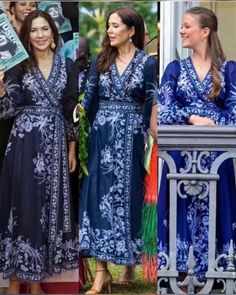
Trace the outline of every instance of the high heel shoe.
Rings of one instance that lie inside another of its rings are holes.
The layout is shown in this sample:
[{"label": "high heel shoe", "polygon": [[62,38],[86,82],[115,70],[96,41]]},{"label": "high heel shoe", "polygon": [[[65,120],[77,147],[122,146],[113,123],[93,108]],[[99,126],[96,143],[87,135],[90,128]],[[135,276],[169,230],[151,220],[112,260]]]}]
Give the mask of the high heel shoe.
[{"label": "high heel shoe", "polygon": [[108,269],[104,269],[100,270],[96,270],[96,272],[106,272],[104,280],[100,288],[98,289],[93,287],[86,292],[85,294],[87,295],[100,294],[103,288],[107,287],[108,289],[109,294],[113,293],[112,292],[112,284],[113,280],[111,275]]}]

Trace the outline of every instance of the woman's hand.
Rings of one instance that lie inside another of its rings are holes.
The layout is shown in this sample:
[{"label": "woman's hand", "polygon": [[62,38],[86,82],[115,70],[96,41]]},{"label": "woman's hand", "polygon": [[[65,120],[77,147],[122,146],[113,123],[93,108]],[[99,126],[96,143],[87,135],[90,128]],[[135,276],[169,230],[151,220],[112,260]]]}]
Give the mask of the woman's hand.
[{"label": "woman's hand", "polygon": [[191,115],[189,119],[189,124],[194,125],[200,125],[209,126],[213,126],[215,125],[214,121],[206,117],[202,117],[197,115]]},{"label": "woman's hand", "polygon": [[4,70],[2,69],[0,69],[0,97],[4,96],[5,92],[4,87]]},{"label": "woman's hand", "polygon": [[76,142],[74,141],[69,143],[69,153],[68,157],[69,161],[69,172],[71,173],[75,171],[77,163],[76,156]]},{"label": "woman's hand", "polygon": [[152,128],[148,129],[148,133],[153,137],[156,142],[157,140],[157,126],[154,127],[156,128]]},{"label": "woman's hand", "polygon": [[155,141],[157,141],[157,104],[156,104],[154,105],[153,105],[151,114],[150,125],[149,133],[151,134]]}]

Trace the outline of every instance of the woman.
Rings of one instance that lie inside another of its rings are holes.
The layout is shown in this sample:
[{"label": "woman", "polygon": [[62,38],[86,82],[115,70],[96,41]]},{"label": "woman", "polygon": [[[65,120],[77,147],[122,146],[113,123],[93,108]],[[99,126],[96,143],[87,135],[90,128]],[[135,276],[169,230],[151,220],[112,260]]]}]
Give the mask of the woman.
[{"label": "woman", "polygon": [[[217,33],[217,18],[211,10],[201,7],[193,7],[187,11],[183,18],[181,33],[183,47],[192,49],[192,55],[184,60],[171,62],[167,67],[162,78],[158,98],[158,116],[159,124],[180,124],[213,126],[220,125],[235,124],[235,108],[236,66],[235,62],[226,62]],[[196,195],[183,199],[178,196],[177,221],[177,270],[186,275],[189,246],[193,244],[196,265],[195,270],[199,279],[204,280],[208,262],[208,235],[209,201],[208,197],[202,200]],[[217,215],[218,229],[221,228],[221,232],[217,232],[217,248],[218,254],[228,250],[230,239],[236,240],[235,232],[236,216],[236,204],[235,199],[236,193],[232,161],[227,160],[220,169],[220,180],[218,186],[217,206],[218,210]],[[159,251],[168,254],[168,192],[166,175],[168,167],[164,167],[162,181],[158,201]],[[188,159],[180,157],[180,153],[172,153],[178,169],[186,167]],[[217,154],[212,152],[210,157],[202,159],[202,166],[209,169]],[[160,256],[159,263],[159,268],[165,263]]]},{"label": "woman", "polygon": [[52,19],[46,12],[34,11],[27,16],[20,32],[20,37],[29,54],[29,58],[20,65],[7,73],[7,79],[3,82],[4,72],[0,71],[0,114],[1,118],[16,116],[4,159],[0,181],[0,200],[1,204],[0,227],[0,271],[5,279],[10,278],[9,294],[19,294],[20,280],[28,282],[32,294],[38,294],[43,292],[39,283],[44,277],[46,273],[52,274],[61,272],[62,268],[72,269],[77,267],[78,258],[76,237],[73,224],[69,182],[69,170],[74,171],[76,165],[75,152],[75,136],[68,128],[69,156],[67,152],[66,126],[62,114],[62,102],[71,62],[58,56],[52,43],[58,44],[59,35],[56,27]]},{"label": "woman", "polygon": [[10,2],[9,7],[10,14],[11,14],[13,18],[12,23],[13,21],[13,26],[16,32],[19,33],[23,22],[27,15],[31,12],[36,10],[37,8],[37,2],[19,1],[15,2]]},{"label": "woman", "polygon": [[156,93],[157,62],[155,58],[147,56],[143,51],[144,43],[144,27],[143,20],[139,13],[131,7],[118,8],[110,12],[107,19],[107,32],[102,44],[102,49],[95,62],[92,63],[84,99],[79,109],[83,107],[86,113],[90,113],[91,109],[96,110],[96,115],[93,121],[90,136],[88,165],[89,177],[85,176],[81,195],[80,210],[79,246],[81,255],[89,255],[96,258],[96,275],[92,288],[85,294],[99,294],[103,286],[108,286],[111,292],[112,278],[107,268],[107,261],[120,265],[133,266],[141,262],[142,241],[140,232],[143,197],[143,184],[144,174],[143,159],[145,131],[149,126],[152,103]]}]

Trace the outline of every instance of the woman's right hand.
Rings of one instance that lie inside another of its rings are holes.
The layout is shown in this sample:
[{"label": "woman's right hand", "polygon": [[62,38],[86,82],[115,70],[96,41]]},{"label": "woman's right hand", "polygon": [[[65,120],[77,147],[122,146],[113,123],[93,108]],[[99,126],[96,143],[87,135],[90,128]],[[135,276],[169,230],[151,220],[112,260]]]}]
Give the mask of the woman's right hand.
[{"label": "woman's right hand", "polygon": [[0,97],[4,96],[5,92],[4,87],[4,70],[0,69]]},{"label": "woman's right hand", "polygon": [[188,122],[190,123],[188,124],[195,125],[211,126],[214,126],[215,124],[216,123],[212,120],[206,117],[202,117],[197,115],[191,115]]}]

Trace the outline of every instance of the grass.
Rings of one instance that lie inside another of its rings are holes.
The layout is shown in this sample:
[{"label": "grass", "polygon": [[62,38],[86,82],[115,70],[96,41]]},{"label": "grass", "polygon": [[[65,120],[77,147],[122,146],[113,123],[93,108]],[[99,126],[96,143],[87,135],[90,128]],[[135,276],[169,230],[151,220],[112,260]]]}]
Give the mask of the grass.
[{"label": "grass", "polygon": [[[119,278],[120,278],[123,271],[124,266],[117,266],[112,264],[108,264],[109,271],[111,272],[113,279],[113,290],[112,294],[147,294],[157,294],[157,289],[156,284],[150,283],[145,282],[142,278],[142,271],[141,266],[137,266],[135,270],[135,283],[127,285],[120,285],[119,282]],[[93,259],[89,259],[89,265],[93,275],[94,275],[95,271],[95,260]],[[89,284],[84,285],[83,289],[80,290],[80,294],[84,294],[91,286],[90,282]],[[106,288],[104,291],[107,292]]]}]

